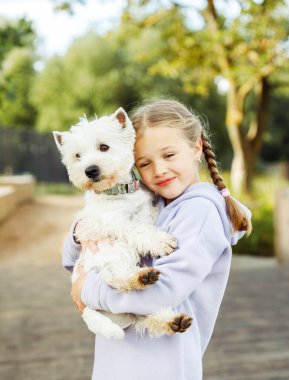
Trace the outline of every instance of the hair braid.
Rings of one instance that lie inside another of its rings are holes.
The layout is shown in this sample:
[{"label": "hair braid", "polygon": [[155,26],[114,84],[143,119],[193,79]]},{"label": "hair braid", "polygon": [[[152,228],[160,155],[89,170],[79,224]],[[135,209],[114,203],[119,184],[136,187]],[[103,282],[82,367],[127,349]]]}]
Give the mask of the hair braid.
[{"label": "hair braid", "polygon": [[207,137],[203,132],[201,136],[202,142],[203,148],[202,148],[209,171],[214,184],[218,187],[219,191],[225,188],[226,186],[221,175],[220,174],[217,165],[215,154],[213,153],[211,145]]},{"label": "hair braid", "polygon": [[[235,200],[230,196],[226,196],[225,198],[227,209],[228,214],[232,223],[233,229],[235,231],[245,231],[250,234],[252,227],[251,223],[249,219]],[[217,165],[215,154],[213,153],[212,148],[207,136],[203,131],[201,137],[203,148],[202,148],[213,183],[217,186],[220,191],[226,188],[226,186],[222,177],[219,172]]]}]

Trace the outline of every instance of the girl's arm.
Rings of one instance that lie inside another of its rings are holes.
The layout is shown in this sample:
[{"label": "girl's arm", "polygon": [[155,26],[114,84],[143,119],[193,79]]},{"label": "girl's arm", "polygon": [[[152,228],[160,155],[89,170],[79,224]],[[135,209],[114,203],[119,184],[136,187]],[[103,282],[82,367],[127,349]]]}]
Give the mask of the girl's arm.
[{"label": "girl's arm", "polygon": [[71,272],[72,272],[75,262],[78,258],[81,250],[81,244],[77,244],[74,239],[73,235],[77,222],[75,222],[71,227],[68,235],[65,241],[64,246],[62,258],[62,264],[65,268]]},{"label": "girl's arm", "polygon": [[192,293],[210,272],[213,266],[220,256],[229,245],[219,213],[213,203],[207,200],[198,198],[184,204],[172,221],[168,232],[177,238],[179,248],[170,255],[156,260],[154,267],[160,270],[161,275],[157,283],[143,290],[121,293],[106,284],[100,273],[89,272],[84,282],[81,295],[83,303],[94,309],[101,309],[116,313],[132,313],[142,315],[150,314],[164,308],[171,307],[176,307]]}]

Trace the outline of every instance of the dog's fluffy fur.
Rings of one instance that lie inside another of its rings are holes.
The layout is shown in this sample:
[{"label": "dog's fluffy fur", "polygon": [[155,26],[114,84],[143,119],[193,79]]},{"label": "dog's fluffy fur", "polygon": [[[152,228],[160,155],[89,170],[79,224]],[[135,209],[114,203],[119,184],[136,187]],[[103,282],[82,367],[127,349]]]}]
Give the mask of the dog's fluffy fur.
[{"label": "dog's fluffy fur", "polygon": [[[132,180],[131,172],[134,162],[134,154],[135,132],[130,120],[124,110],[120,108],[112,115],[89,121],[85,117],[68,132],[53,132],[56,144],[62,156],[62,161],[67,169],[70,180],[76,187],[86,190],[85,206],[78,216],[79,222],[77,233],[78,240],[82,241],[93,240],[98,241],[98,253],[93,253],[87,248],[82,250],[80,257],[75,265],[72,277],[72,282],[76,281],[78,274],[78,263],[82,263],[87,271],[94,269],[101,270],[105,281],[112,287],[122,291],[130,291],[136,289],[143,289],[148,286],[152,286],[158,280],[159,272],[153,268],[139,266],[141,258],[148,254],[152,256],[161,256],[169,254],[176,248],[176,240],[165,232],[157,229],[153,226],[158,210],[153,206],[151,194],[147,191],[141,188],[132,193],[111,195],[101,192],[119,183],[127,183]],[[114,315],[107,312],[93,310],[86,306],[82,317],[91,331],[109,337],[120,338],[124,336],[123,327],[133,326],[140,332],[148,331],[152,336],[160,336],[164,334],[171,334],[182,330],[175,327],[178,320],[186,318],[188,328],[190,324],[190,317],[174,313],[170,308],[150,316],[138,316],[130,314],[122,314]]]}]

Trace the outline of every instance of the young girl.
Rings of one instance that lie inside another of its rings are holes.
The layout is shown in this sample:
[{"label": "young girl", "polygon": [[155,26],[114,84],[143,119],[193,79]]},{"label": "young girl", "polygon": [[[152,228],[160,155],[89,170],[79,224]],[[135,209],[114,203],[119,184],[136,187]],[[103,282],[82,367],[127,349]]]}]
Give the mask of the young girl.
[{"label": "young girl", "polygon": [[[105,310],[115,313],[133,313],[141,315],[151,314],[164,308],[173,307],[176,311],[190,315],[193,319],[191,327],[183,334],[178,333],[157,338],[153,338],[148,335],[141,336],[131,328],[126,329],[124,340],[111,340],[96,335],[93,380],[202,380],[202,358],[211,337],[227,282],[231,260],[231,248],[245,232],[249,233],[251,229],[249,210],[232,199],[217,168],[217,164],[205,131],[199,118],[180,103],[170,100],[162,100],[143,105],[132,114],[132,121],[137,134],[135,149],[135,163],[145,185],[153,192],[159,195],[160,212],[155,225],[177,238],[178,246],[177,250],[168,256],[148,261],[146,265],[152,265],[159,270],[161,274],[158,282],[145,290],[121,293],[110,287],[104,282],[100,273],[91,272],[87,274],[83,273],[72,288],[72,296],[80,311],[87,305],[92,308]],[[80,246],[73,241],[73,227],[66,241],[63,259],[64,267],[72,268],[79,254]],[[199,168],[202,153],[204,154],[214,185],[200,181]]]}]

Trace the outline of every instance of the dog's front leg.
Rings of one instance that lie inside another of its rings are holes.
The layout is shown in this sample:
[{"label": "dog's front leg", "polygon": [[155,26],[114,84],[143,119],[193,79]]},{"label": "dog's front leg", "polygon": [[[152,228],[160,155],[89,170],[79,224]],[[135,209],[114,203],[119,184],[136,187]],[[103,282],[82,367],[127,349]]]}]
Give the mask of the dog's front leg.
[{"label": "dog's front leg", "polygon": [[143,289],[150,285],[154,284],[158,279],[160,272],[154,268],[137,266],[138,262],[137,256],[132,252],[130,252],[127,245],[119,241],[115,241],[110,244],[103,242],[99,243],[99,253],[95,254],[94,262],[96,267],[100,268],[104,279],[108,285],[123,292]]},{"label": "dog's front leg", "polygon": [[131,247],[138,252],[139,255],[144,256],[148,254],[152,256],[163,256],[167,255],[171,253],[175,250],[177,246],[177,242],[175,238],[165,232],[158,229],[152,225],[146,224],[132,224],[126,226],[126,235],[125,237]]}]

